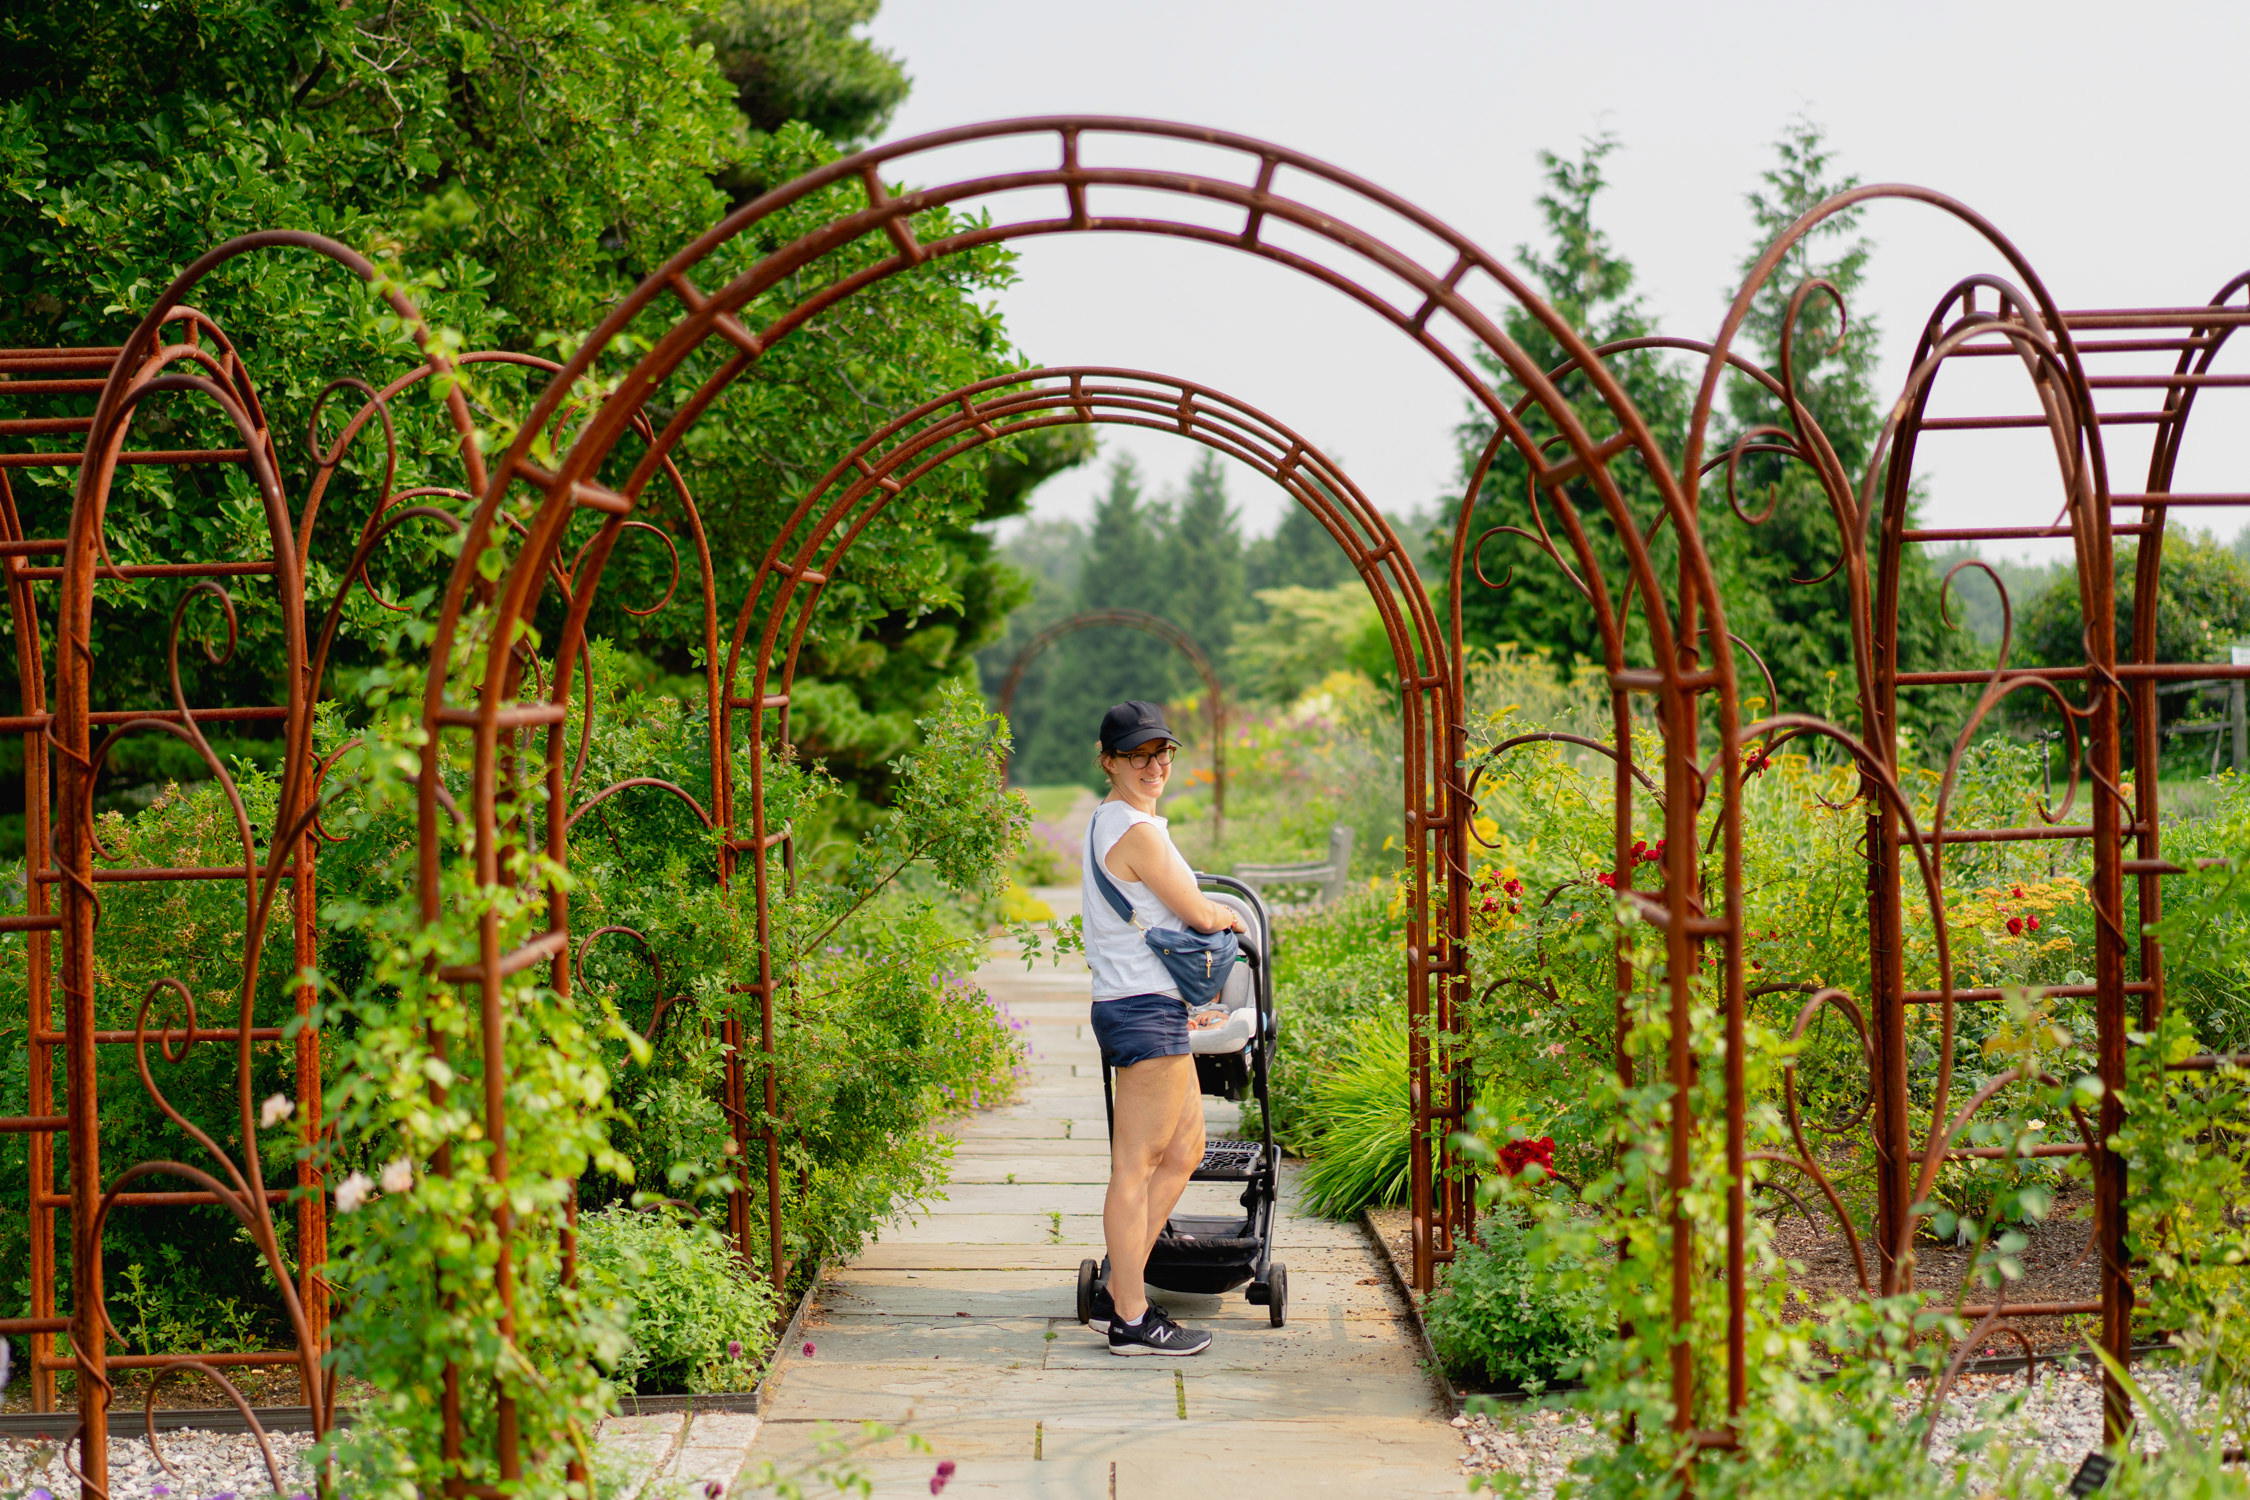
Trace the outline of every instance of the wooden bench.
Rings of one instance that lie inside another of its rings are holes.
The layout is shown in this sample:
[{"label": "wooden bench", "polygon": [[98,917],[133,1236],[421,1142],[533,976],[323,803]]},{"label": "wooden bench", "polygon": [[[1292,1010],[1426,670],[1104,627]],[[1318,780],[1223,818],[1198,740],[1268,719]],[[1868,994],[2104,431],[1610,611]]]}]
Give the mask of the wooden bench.
[{"label": "wooden bench", "polygon": [[1354,836],[1351,828],[1337,824],[1330,831],[1328,852],[1325,860],[1294,863],[1240,864],[1232,871],[1233,877],[1259,890],[1262,896],[1272,886],[1310,886],[1317,889],[1316,904],[1326,904],[1341,899],[1348,885]]}]

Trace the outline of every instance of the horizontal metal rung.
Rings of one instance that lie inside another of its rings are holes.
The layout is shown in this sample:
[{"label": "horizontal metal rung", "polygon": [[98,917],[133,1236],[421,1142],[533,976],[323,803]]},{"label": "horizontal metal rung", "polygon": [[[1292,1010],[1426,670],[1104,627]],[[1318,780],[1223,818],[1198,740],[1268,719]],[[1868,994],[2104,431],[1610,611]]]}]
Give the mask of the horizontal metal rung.
[{"label": "horizontal metal rung", "polygon": [[[560,723],[567,715],[567,705],[551,702],[511,704],[497,709],[492,713],[492,722],[499,728],[508,729]],[[436,716],[440,723],[463,727],[475,727],[483,721],[483,711],[476,707],[448,705],[439,709]]]},{"label": "horizontal metal rung", "polygon": [[2202,306],[2064,310],[2061,315],[2065,325],[2072,328],[2128,328],[2182,326],[2193,327],[2219,327],[2250,322],[2250,306]]},{"label": "horizontal metal rung", "polygon": [[[97,1045],[130,1045],[140,1038],[141,1033],[127,1030],[97,1030],[90,1039]],[[240,1039],[239,1029],[232,1027],[198,1028],[194,1036],[196,1042],[233,1042]],[[158,1028],[146,1032],[146,1038],[151,1044],[182,1043],[189,1039],[183,1028]],[[68,1032],[53,1030],[32,1032],[32,1040],[36,1045],[59,1046],[68,1044]],[[249,1039],[256,1041],[278,1041],[288,1039],[282,1027],[253,1027]]]},{"label": "horizontal metal rung", "polygon": [[71,1320],[66,1316],[52,1317],[29,1317],[0,1319],[0,1336],[69,1331]]},{"label": "horizontal metal rung", "polygon": [[[226,577],[273,576],[277,568],[272,561],[161,564],[136,564],[94,567],[93,573],[96,578],[119,579],[177,577],[215,578]],[[35,566],[21,569],[18,576],[34,581],[54,580],[64,577],[67,569],[54,566]]]},{"label": "horizontal metal rung", "polygon": [[2054,825],[2035,828],[1946,830],[1941,833],[1927,830],[1910,835],[1902,833],[1900,843],[1916,842],[1923,844],[1943,843],[1947,845],[2025,841],[2043,841],[2091,839],[2096,831],[2091,825]]},{"label": "horizontal metal rung", "polygon": [[[220,1201],[217,1194],[201,1190],[123,1192],[111,1200],[115,1207],[160,1207],[216,1204]],[[34,1201],[41,1207],[68,1208],[72,1201],[69,1193],[45,1193],[34,1195]],[[269,1203],[283,1202],[289,1198],[295,1188],[268,1188],[262,1196]]]},{"label": "horizontal metal rung", "polygon": [[[2058,997],[2091,997],[2099,992],[2098,985],[2077,985],[2033,986],[2038,993]],[[1958,1002],[1978,1002],[1995,1001],[2002,998],[2002,992],[1996,987],[1956,989],[1952,997]],[[1935,1004],[1941,1001],[1941,992],[1934,990],[1909,990],[1904,993],[1903,999],[1906,1004]],[[2153,986],[2149,981],[2128,981],[2121,987],[2126,994],[2142,994],[2152,992]]]},{"label": "horizontal metal rung", "polygon": [[[26,380],[0,379],[0,396],[62,395],[67,394],[96,394],[106,387],[106,378],[73,378],[35,379]],[[47,369],[63,369],[92,367],[72,363],[48,365]],[[0,369],[5,369],[6,362],[0,360]]]},{"label": "horizontal metal rung", "polygon": [[[1938,543],[2048,539],[2068,539],[2076,534],[2074,528],[2066,526],[2046,527],[1948,528],[1909,529],[1901,533],[1902,541]],[[2150,528],[2144,523],[2112,524],[2109,530],[2113,536],[2144,535]]]},{"label": "horizontal metal rung", "polygon": [[[1922,431],[1970,431],[2051,427],[2050,419],[2042,415],[2026,414],[2010,414],[1982,417],[1927,418],[1918,425]],[[2097,413],[2096,421],[2103,426],[2152,424],[2173,419],[2178,413],[2159,410]]]},{"label": "horizontal metal rung", "polygon": [[[566,932],[550,931],[500,957],[498,968],[503,978],[559,956],[567,948],[568,936]],[[484,966],[481,962],[441,967],[439,978],[454,983],[476,982],[484,977]]]},{"label": "horizontal metal rung", "polygon": [[[131,883],[246,879],[251,873],[264,874],[262,865],[255,870],[242,866],[217,866],[213,867],[97,867],[91,872],[95,883]],[[51,869],[34,872],[33,878],[43,883],[58,883],[64,877]],[[295,880],[295,870],[286,866],[279,872],[282,879]]]},{"label": "horizontal metal rung", "polygon": [[0,1116],[0,1134],[26,1134],[61,1133],[68,1129],[68,1117],[64,1115],[45,1115],[41,1116]]},{"label": "horizontal metal rung", "polygon": [[60,914],[24,915],[0,917],[0,933],[46,931],[58,930],[62,924]]},{"label": "horizontal metal rung", "polygon": [[[119,454],[116,461],[122,465],[178,465],[204,463],[228,464],[245,462],[249,456],[248,449],[220,449],[216,450],[136,450]],[[0,453],[0,468],[77,467],[84,463],[83,451],[66,452]]]},{"label": "horizontal metal rung", "polygon": [[[296,1366],[302,1361],[300,1355],[292,1350],[260,1353],[198,1353],[192,1357],[200,1362],[216,1366]],[[157,1368],[175,1365],[182,1356],[169,1353],[165,1355],[108,1355],[102,1363],[110,1370]],[[37,1362],[44,1369],[68,1370],[77,1368],[75,1358],[68,1355],[40,1358]]]}]

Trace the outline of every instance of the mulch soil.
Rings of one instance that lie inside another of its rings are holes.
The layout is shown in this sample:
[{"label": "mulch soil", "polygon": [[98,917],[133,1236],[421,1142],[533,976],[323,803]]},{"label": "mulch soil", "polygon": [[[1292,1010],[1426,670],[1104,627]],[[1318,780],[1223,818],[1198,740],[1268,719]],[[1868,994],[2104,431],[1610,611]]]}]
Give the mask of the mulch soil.
[{"label": "mulch soil", "polygon": [[[2091,1194],[2060,1194],[2046,1222],[2023,1227],[2030,1244],[2019,1256],[2026,1275],[2008,1287],[2007,1302],[2019,1304],[2098,1301],[2100,1295],[2096,1253],[2090,1246]],[[1770,1223],[1777,1252],[1793,1264],[1789,1283],[1800,1296],[1789,1305],[1792,1321],[1816,1316],[1835,1298],[1864,1296],[1849,1242],[1825,1213],[1810,1223],[1792,1207]],[[1960,1282],[1972,1263],[1972,1249],[1924,1239],[1916,1245],[1916,1285],[1940,1305],[1990,1303],[1990,1289],[1972,1285],[1964,1299]],[[2006,1318],[2040,1354],[2060,1353],[2091,1342],[2099,1334],[2096,1315]],[[1370,1210],[1369,1219],[1401,1266],[1410,1264],[1411,1213],[1405,1208]],[[2021,1344],[2005,1334],[1981,1341],[1975,1355],[2021,1353]],[[1860,1249],[1871,1279],[1876,1274],[1877,1250],[1872,1241],[1863,1239]]]}]

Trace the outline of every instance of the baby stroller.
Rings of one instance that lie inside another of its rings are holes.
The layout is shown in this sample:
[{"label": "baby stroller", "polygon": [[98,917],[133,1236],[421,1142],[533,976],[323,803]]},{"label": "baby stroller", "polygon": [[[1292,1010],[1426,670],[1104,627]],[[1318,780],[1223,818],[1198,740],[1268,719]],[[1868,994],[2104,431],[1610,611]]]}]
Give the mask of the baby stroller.
[{"label": "baby stroller", "polygon": [[[1255,888],[1228,877],[1198,873],[1198,885],[1211,900],[1242,915],[1248,930],[1240,938],[1244,959],[1229,976],[1219,1002],[1226,1013],[1225,1024],[1190,1031],[1191,1049],[1202,1094],[1239,1100],[1248,1092],[1260,1106],[1261,1140],[1211,1140],[1190,1182],[1242,1182],[1241,1215],[1173,1215],[1150,1253],[1143,1279],[1150,1288],[1183,1294],[1220,1295],[1247,1283],[1246,1300],[1267,1308],[1271,1327],[1284,1326],[1287,1306],[1287,1267],[1270,1258],[1280,1153],[1273,1140],[1269,1102],[1269,1066],[1277,1033],[1271,967],[1274,944],[1270,916]],[[1094,1294],[1107,1282],[1108,1261],[1087,1258],[1079,1268],[1076,1311],[1082,1325],[1091,1319]],[[1114,1127],[1114,1103],[1109,1069],[1102,1069],[1106,1114]]]}]

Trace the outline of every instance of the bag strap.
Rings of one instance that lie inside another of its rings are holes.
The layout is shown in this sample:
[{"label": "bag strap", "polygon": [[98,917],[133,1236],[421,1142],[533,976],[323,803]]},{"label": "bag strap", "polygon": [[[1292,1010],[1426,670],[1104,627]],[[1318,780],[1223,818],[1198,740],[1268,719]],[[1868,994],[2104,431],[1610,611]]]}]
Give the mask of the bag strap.
[{"label": "bag strap", "polygon": [[1093,838],[1099,816],[1099,807],[1090,820],[1086,840],[1092,870],[1099,889],[1120,918],[1133,927],[1146,929],[1136,916],[1132,904],[1103,867],[1103,857]]}]

